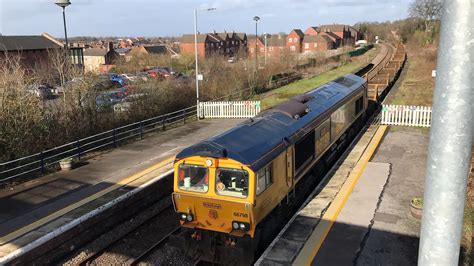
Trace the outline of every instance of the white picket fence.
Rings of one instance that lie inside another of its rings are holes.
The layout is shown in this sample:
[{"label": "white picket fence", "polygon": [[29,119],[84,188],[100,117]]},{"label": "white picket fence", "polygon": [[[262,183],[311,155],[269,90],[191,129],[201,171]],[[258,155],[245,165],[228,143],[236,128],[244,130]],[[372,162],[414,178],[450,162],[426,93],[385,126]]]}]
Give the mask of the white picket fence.
[{"label": "white picket fence", "polygon": [[383,105],[381,114],[382,116],[381,123],[385,125],[411,126],[422,127],[431,127],[432,107],[422,106],[414,106],[392,105]]},{"label": "white picket fence", "polygon": [[224,102],[203,102],[199,103],[199,114],[201,118],[250,118],[256,116],[260,111],[260,101],[226,101]]}]

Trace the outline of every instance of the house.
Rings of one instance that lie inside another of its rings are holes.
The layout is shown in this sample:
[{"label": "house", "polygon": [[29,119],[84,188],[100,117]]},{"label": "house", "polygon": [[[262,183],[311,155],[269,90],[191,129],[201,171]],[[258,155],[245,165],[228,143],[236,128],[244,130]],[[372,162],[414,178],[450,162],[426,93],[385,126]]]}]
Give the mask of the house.
[{"label": "house", "polygon": [[329,50],[335,48],[335,43],[326,35],[321,34],[319,35],[306,35],[303,42],[303,52],[306,53],[316,52]]},{"label": "house", "polygon": [[120,54],[116,52],[114,48],[112,43],[109,44],[109,49],[101,48],[92,48],[84,50],[84,70],[87,72],[99,73],[106,72],[104,69],[110,69],[112,65],[116,63],[120,58]]},{"label": "house", "polygon": [[84,50],[84,68],[85,72],[99,73],[101,66],[105,64],[106,62],[105,57],[107,53],[107,49],[103,48],[90,48]]},{"label": "house", "polygon": [[326,36],[332,40],[333,43],[334,41],[334,47],[335,49],[341,47],[342,45],[342,40],[339,36],[332,32],[328,31],[329,32],[321,32],[320,31],[319,36]]},{"label": "house", "polygon": [[270,57],[279,57],[286,49],[286,45],[287,35],[283,33],[278,33],[280,34],[271,35],[271,36],[267,38],[267,56]]},{"label": "house", "polygon": [[252,36],[248,37],[248,43],[247,49],[248,57],[251,58],[255,58],[256,52],[259,54],[256,54],[260,57],[264,56],[265,50],[265,46],[264,42],[261,37],[256,38],[256,36]]},{"label": "house", "polygon": [[126,62],[129,62],[131,60],[131,56],[130,52],[132,51],[132,48],[118,48],[114,50],[116,51],[122,59]]},{"label": "house", "polygon": [[[212,32],[214,33],[201,34],[197,34],[197,38],[198,54],[201,57],[208,57],[214,55],[219,55],[231,57],[232,56],[236,56],[241,50],[247,53],[247,36],[245,33],[225,32]],[[195,37],[194,34],[185,34],[181,39],[180,45],[180,49],[182,54],[194,54],[194,41]],[[176,53],[167,48],[169,52],[173,54]]]},{"label": "house", "polygon": [[331,32],[338,36],[341,40],[341,46],[352,45],[356,44],[355,43],[355,38],[352,37],[352,34],[349,28],[349,26],[345,25],[338,24],[334,24],[332,25],[323,25],[319,26],[320,32]]},{"label": "house", "polygon": [[319,28],[314,26],[309,27],[304,33],[306,37],[308,35],[313,36],[317,36],[319,33]]},{"label": "house", "polygon": [[304,37],[304,33],[299,29],[294,29],[288,34],[287,38],[286,47],[290,50],[288,51],[300,53],[302,52],[302,45]]},{"label": "house", "polygon": [[[215,55],[225,55],[226,51],[225,48],[225,40],[220,37],[217,33],[210,33],[208,34],[197,34],[197,44],[198,56],[203,57],[209,57]],[[181,38],[180,49],[182,54],[190,54],[194,55],[195,45],[195,38],[194,34],[186,34]]]}]

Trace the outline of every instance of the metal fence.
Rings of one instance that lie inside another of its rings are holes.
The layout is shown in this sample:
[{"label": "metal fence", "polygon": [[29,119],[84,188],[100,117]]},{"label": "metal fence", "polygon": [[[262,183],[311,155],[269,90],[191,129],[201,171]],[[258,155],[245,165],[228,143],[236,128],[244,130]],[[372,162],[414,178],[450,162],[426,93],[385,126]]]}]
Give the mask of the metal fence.
[{"label": "metal fence", "polygon": [[202,118],[250,118],[255,116],[259,113],[261,108],[260,101],[226,101],[222,102],[221,101],[217,102],[203,102],[199,103],[199,113]]},{"label": "metal fence", "polygon": [[392,105],[383,105],[381,114],[382,116],[381,123],[385,125],[411,126],[420,127],[431,127],[432,108],[424,106],[414,106]]},{"label": "metal fence", "polygon": [[135,139],[143,139],[144,134],[153,131],[164,131],[166,128],[179,123],[186,123],[186,120],[195,118],[197,110],[195,105],[187,108],[163,115],[120,127],[91,136],[60,146],[21,158],[6,162],[0,164],[0,183],[27,175],[46,174],[48,167],[57,166],[58,162],[66,158],[72,157],[79,159],[87,153],[103,150],[108,148],[115,147],[128,140]]}]

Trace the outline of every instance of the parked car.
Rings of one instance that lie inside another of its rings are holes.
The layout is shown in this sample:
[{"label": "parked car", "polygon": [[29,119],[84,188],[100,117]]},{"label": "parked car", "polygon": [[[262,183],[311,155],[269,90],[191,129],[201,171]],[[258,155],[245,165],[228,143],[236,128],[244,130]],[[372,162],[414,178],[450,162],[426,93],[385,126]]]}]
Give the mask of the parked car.
[{"label": "parked car", "polygon": [[118,75],[120,76],[128,83],[132,83],[136,81],[137,77],[137,76],[130,74],[122,74]]},{"label": "parked car", "polygon": [[132,103],[138,100],[143,99],[146,95],[142,93],[137,93],[135,94],[131,94],[122,99],[122,101],[121,102],[116,104],[113,106],[114,110],[114,112],[122,112],[129,111],[131,107]]},{"label": "parked car", "polygon": [[96,98],[96,105],[97,109],[102,110],[106,109],[113,106],[114,105],[121,102],[126,96],[123,90],[119,89],[117,90],[112,90],[100,93]]},{"label": "parked car", "polygon": [[229,63],[235,63],[236,61],[235,57],[231,57],[226,61]]},{"label": "parked car", "polygon": [[137,73],[137,79],[141,79],[143,81],[148,81],[149,77],[150,77],[148,73],[146,72],[139,72],[141,73]]},{"label": "parked car", "polygon": [[155,78],[160,77],[164,78],[168,78],[171,77],[171,73],[166,70],[162,68],[155,68],[153,69],[152,69],[147,72],[150,76],[150,77]]},{"label": "parked car", "polygon": [[28,93],[35,96],[40,99],[50,99],[54,98],[51,87],[49,85],[45,84],[32,84],[34,85],[30,85],[27,89],[27,93]]},{"label": "parked car", "polygon": [[121,76],[117,74],[113,73],[108,73],[107,75],[103,75],[99,76],[99,79],[102,80],[109,80],[115,84],[116,84],[117,87],[121,87],[125,85],[126,83],[125,79]]}]

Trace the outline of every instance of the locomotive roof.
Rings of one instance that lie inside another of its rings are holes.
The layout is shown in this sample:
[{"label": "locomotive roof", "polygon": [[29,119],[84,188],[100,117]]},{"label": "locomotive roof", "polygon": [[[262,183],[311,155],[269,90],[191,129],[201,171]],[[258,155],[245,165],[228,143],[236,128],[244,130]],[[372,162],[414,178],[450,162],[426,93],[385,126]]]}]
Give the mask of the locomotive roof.
[{"label": "locomotive roof", "polygon": [[[201,156],[217,158],[230,158],[249,166],[253,170],[257,170],[269,163],[276,156],[282,152],[290,145],[298,141],[325,117],[327,112],[334,106],[353,94],[361,91],[365,80],[355,75],[350,74],[339,78],[296,97],[286,102],[266,110],[255,117],[246,121],[227,131],[185,149],[176,156],[176,160],[191,156]],[[295,120],[295,114],[300,114],[301,118]],[[308,107],[310,111],[306,112]]]}]

